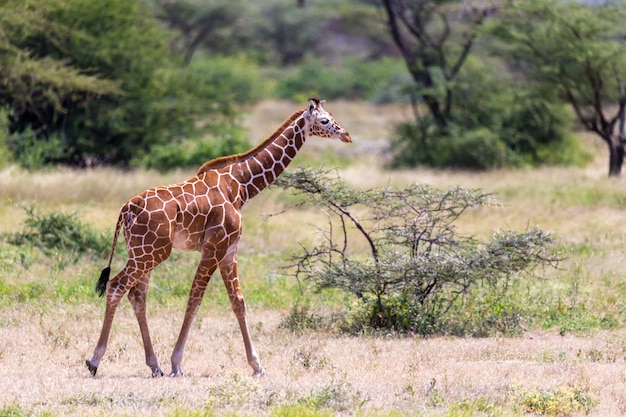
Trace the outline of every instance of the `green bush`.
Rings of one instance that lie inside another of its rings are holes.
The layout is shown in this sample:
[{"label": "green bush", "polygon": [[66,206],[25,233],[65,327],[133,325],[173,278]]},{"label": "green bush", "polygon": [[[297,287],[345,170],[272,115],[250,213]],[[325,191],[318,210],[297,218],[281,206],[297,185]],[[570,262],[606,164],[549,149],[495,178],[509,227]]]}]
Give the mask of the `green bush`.
[{"label": "green bush", "polygon": [[63,146],[58,135],[52,135],[46,138],[38,138],[37,134],[29,126],[24,130],[13,134],[8,137],[5,142],[7,146],[12,152],[13,158],[18,162],[20,166],[29,170],[38,169],[42,167],[51,159],[58,158],[63,156]]},{"label": "green bush", "polygon": [[61,212],[53,212],[45,214],[38,214],[33,207],[26,207],[27,218],[24,222],[24,231],[4,235],[4,240],[11,244],[19,246],[32,245],[42,250],[46,255],[65,254],[75,258],[86,253],[107,254],[111,246],[111,241],[106,235],[89,226],[82,223],[76,214],[69,214]]},{"label": "green bush", "polygon": [[244,152],[251,147],[244,129],[236,127],[225,125],[214,135],[196,140],[191,139],[169,144],[159,145],[153,147],[150,152],[144,155],[139,163],[146,168],[164,171],[186,167],[198,167],[205,162],[218,157]]},{"label": "green bush", "polygon": [[[136,152],[133,164],[161,171],[184,167],[197,166],[213,158],[243,152],[251,147],[246,131],[234,122],[234,102],[240,107],[261,100],[267,92],[267,85],[263,80],[257,66],[244,58],[234,57],[197,58],[187,67],[161,71],[158,77],[162,97],[168,98],[158,103],[162,112],[181,117],[177,126],[190,126],[188,130],[179,130],[171,133],[175,140],[157,143],[147,149]],[[206,109],[206,117],[196,120],[199,109]],[[167,109],[171,106],[178,108],[180,112],[171,112]],[[219,109],[217,117],[214,109]],[[213,108],[208,111],[207,106]]]},{"label": "green bush", "polygon": [[508,151],[504,142],[500,140],[496,133],[484,128],[479,128],[474,130],[464,131],[456,127],[450,129],[456,132],[439,138],[432,133],[426,133],[412,122],[396,124],[395,131],[395,139],[392,143],[392,148],[395,155],[393,162],[394,166],[412,166],[423,165],[437,167],[483,170],[500,167],[507,165]]},{"label": "green bush", "polygon": [[512,390],[513,397],[522,407],[525,412],[530,414],[559,417],[583,414],[587,415],[601,402],[591,393],[589,393],[587,388],[581,388],[574,386],[559,386],[554,389],[528,389],[514,386]]},{"label": "green bush", "polygon": [[[127,165],[133,160],[138,160],[154,146],[170,144],[185,138],[194,138],[213,129],[219,131],[224,122],[236,123],[235,103],[246,104],[261,97],[263,83],[252,65],[239,58],[218,58],[201,60],[186,68],[181,68],[182,57],[172,55],[169,48],[171,33],[162,29],[161,23],[152,16],[144,3],[133,0],[51,0],[39,5],[26,8],[28,19],[42,24],[20,25],[0,16],[0,23],[5,23],[8,29],[0,34],[0,40],[15,47],[15,55],[0,56],[0,78],[7,80],[7,87],[0,90],[0,105],[5,105],[13,112],[9,128],[13,137],[8,140],[8,146],[19,162],[29,168],[58,163],[79,166],[106,164]],[[11,0],[0,7],[0,15],[19,16],[23,6],[19,1]],[[33,61],[23,62],[23,56],[32,57]]]},{"label": "green bush", "polygon": [[9,149],[7,145],[7,140],[10,136],[9,127],[9,113],[5,108],[0,107],[0,169],[9,164],[13,158]]},{"label": "green bush", "polygon": [[387,58],[374,61],[363,61],[355,59],[348,59],[339,64],[331,65],[326,65],[319,59],[308,59],[293,72],[278,81],[275,93],[278,97],[300,101],[310,96],[317,96],[332,99],[365,100],[378,103],[406,100],[403,92],[409,84],[409,78],[401,60]]},{"label": "green bush", "polygon": [[[385,188],[364,190],[355,189],[321,171],[302,169],[285,173],[275,181],[277,185],[305,198],[302,204],[310,204],[323,210],[329,220],[321,242],[312,247],[303,247],[302,253],[294,257],[295,273],[312,283],[314,288],[346,291],[353,301],[346,330],[358,333],[369,330],[399,333],[481,335],[496,333],[512,334],[521,331],[524,302],[512,296],[523,276],[531,276],[536,267],[553,265],[561,259],[553,237],[537,228],[523,232],[508,231],[496,232],[487,242],[457,233],[454,222],[469,209],[490,204],[490,196],[479,191],[459,188],[439,190],[426,186],[412,185],[402,189]],[[351,253],[352,241],[362,238],[369,249],[366,253]],[[306,325],[306,319],[297,321]]]},{"label": "green bush", "polygon": [[397,124],[392,140],[392,151],[394,156],[391,165],[396,167],[424,165],[435,167],[448,167],[483,170],[506,166],[535,166],[543,164],[571,164],[582,165],[590,160],[591,156],[584,151],[571,132],[571,116],[566,106],[554,98],[546,97],[531,89],[520,89],[513,78],[474,58],[470,57],[452,86],[454,110],[452,117],[445,126],[436,126],[430,116],[426,115],[419,120]]}]

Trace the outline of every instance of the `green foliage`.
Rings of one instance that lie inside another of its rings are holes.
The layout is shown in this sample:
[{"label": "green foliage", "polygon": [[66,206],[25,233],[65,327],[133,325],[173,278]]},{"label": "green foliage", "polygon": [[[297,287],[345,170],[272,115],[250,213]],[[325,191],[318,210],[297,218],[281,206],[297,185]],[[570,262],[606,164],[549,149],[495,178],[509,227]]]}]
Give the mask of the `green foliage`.
[{"label": "green foliage", "polygon": [[45,53],[45,51],[33,49],[33,45],[42,42],[44,36],[48,38],[48,49],[63,47],[63,39],[68,36],[69,28],[52,18],[62,5],[59,1],[52,0],[43,4],[35,1],[24,1],[6,0],[1,5],[0,21],[3,30],[0,34],[0,49],[4,50],[0,57],[0,74],[3,81],[0,96],[4,104],[16,110],[14,117],[19,117],[22,112],[28,112],[38,108],[42,111],[49,111],[56,117],[63,109],[64,101],[72,97],[83,96],[86,100],[89,96],[114,93],[120,93],[119,83],[102,79],[94,74],[70,66],[64,59]]},{"label": "green foliage", "polygon": [[483,397],[479,397],[470,401],[465,399],[452,404],[446,413],[441,415],[441,417],[468,417],[484,415],[485,416],[499,416],[503,417],[508,415],[502,407],[498,405],[491,399]]},{"label": "green foliage", "polygon": [[[27,18],[40,24],[26,26],[28,30],[5,31],[1,36],[12,52],[0,71],[0,78],[6,80],[6,87],[0,89],[0,103],[12,108],[10,130],[14,136],[8,140],[9,147],[20,163],[31,169],[51,162],[82,166],[102,164],[128,165],[132,158],[139,158],[154,146],[173,143],[183,137],[196,137],[200,131],[219,131],[222,124],[234,118],[233,101],[245,96],[249,100],[259,96],[258,89],[249,88],[255,81],[254,76],[246,78],[248,66],[241,60],[228,62],[217,60],[214,66],[204,63],[196,67],[181,69],[176,66],[168,45],[170,33],[162,30],[159,21],[150,15],[142,2],[131,0],[107,0],[93,3],[87,0],[52,0],[43,6],[27,8]],[[17,14],[21,7],[18,2],[8,1],[1,10]]]},{"label": "green foliage", "polygon": [[174,37],[172,44],[173,48],[180,51],[184,58],[184,65],[188,65],[197,49],[202,46],[209,48],[214,54],[227,54],[239,44],[241,36],[241,26],[239,22],[248,16],[242,16],[245,10],[241,0],[225,0],[206,2],[200,2],[192,0],[180,0],[172,2],[154,2],[157,9],[156,15],[172,29],[177,30],[180,35]]},{"label": "green foliage", "polygon": [[623,39],[626,34],[624,26],[623,2],[573,2],[542,0],[534,0],[525,2],[515,2],[504,9],[500,19],[488,27],[488,32],[506,44],[498,52],[508,64],[531,82],[534,89],[540,89],[545,103],[552,97],[566,101],[572,108],[578,120],[584,128],[594,133],[608,145],[609,155],[609,175],[619,175],[623,163],[624,143],[623,123],[626,116],[626,46]]},{"label": "green foliage", "polygon": [[[179,410],[171,411],[165,414],[166,417],[214,417],[218,414],[213,410],[208,409],[198,410],[189,410],[183,409],[185,410]],[[232,417],[235,417],[234,413]]]},{"label": "green foliage", "polygon": [[296,301],[293,306],[289,315],[288,315],[280,322],[280,327],[287,329],[295,333],[300,333],[306,331],[319,331],[328,326],[325,319],[322,315],[310,312],[310,303],[309,299],[304,301]]},{"label": "green foliage", "polygon": [[488,28],[489,33],[508,43],[507,48],[503,48],[502,54],[534,81],[538,82],[547,90],[557,91],[563,95],[572,94],[574,101],[585,106],[594,104],[594,93],[600,93],[602,99],[608,102],[615,102],[625,94],[619,88],[624,62],[624,43],[620,40],[624,33],[624,17],[619,7],[624,2],[610,2],[594,4],[586,2],[565,2],[545,0],[532,0],[526,2],[514,3],[504,10],[501,21],[493,22]]},{"label": "green foliage", "polygon": [[54,134],[44,140],[38,137],[37,133],[29,126],[24,129],[9,136],[5,142],[7,146],[12,152],[13,158],[18,162],[21,167],[32,170],[41,168],[49,162],[51,158],[54,159],[63,157],[63,146],[61,140],[58,135]]},{"label": "green foliage", "polygon": [[54,417],[54,414],[46,411],[35,413],[27,411],[20,405],[7,405],[0,408],[0,417]]},{"label": "green foliage", "polygon": [[77,215],[60,212],[53,212],[46,214],[38,214],[33,207],[25,207],[27,217],[24,223],[24,231],[5,235],[3,239],[14,246],[31,245],[41,249],[46,255],[53,255],[59,253],[67,253],[73,257],[89,253],[105,254],[110,248],[111,242],[104,234],[81,222]]},{"label": "green foliage", "polygon": [[[136,164],[149,168],[164,171],[179,168],[198,166],[210,159],[246,151],[251,147],[246,131],[230,119],[235,116],[231,103],[247,104],[260,100],[266,92],[266,85],[263,81],[257,67],[244,58],[234,57],[216,57],[209,59],[195,59],[188,67],[169,70],[158,75],[163,97],[176,97],[174,104],[171,99],[161,102],[163,112],[173,117],[177,114],[180,118],[178,125],[195,126],[187,131],[172,132],[178,140],[158,143],[143,151],[137,151],[134,160]],[[228,118],[210,115],[198,125],[194,125],[198,109],[205,109],[210,98],[212,107],[219,109],[219,114],[228,115]],[[178,108],[179,112],[170,111],[171,106]],[[184,132],[188,137],[181,137]]]},{"label": "green foliage", "polygon": [[316,409],[330,409],[339,412],[345,412],[362,407],[369,399],[363,396],[363,393],[354,390],[349,382],[342,380],[338,381],[334,381],[321,387],[298,399],[299,404]]},{"label": "green foliage", "polygon": [[9,125],[9,113],[5,108],[0,107],[0,170],[11,161],[12,157],[9,149],[6,144],[7,140],[10,136]]},{"label": "green foliage", "polygon": [[241,128],[234,126],[225,125],[214,136],[207,138],[203,138],[196,140],[186,140],[169,144],[165,144],[154,146],[149,153],[144,154],[139,163],[146,168],[162,171],[166,171],[179,168],[190,167],[198,167],[207,161],[219,157],[244,152],[250,148],[250,143],[246,138],[245,131]]},{"label": "green foliage", "polygon": [[[413,121],[396,124],[392,146],[394,157],[391,165],[395,167],[424,165],[443,168],[447,167],[483,170],[507,166],[507,151],[506,146],[495,133],[486,128],[464,131],[455,127],[450,129],[455,131],[451,135],[437,136],[436,131],[416,125]],[[428,124],[428,121],[422,121],[421,124]]]},{"label": "green foliage", "polygon": [[492,67],[477,60],[468,58],[464,67],[451,87],[455,112],[444,130],[437,126],[429,115],[418,118],[416,122],[404,122],[396,125],[392,146],[394,157],[392,163],[394,167],[423,165],[435,167],[446,167],[482,170],[510,166],[535,166],[543,164],[582,165],[591,159],[591,155],[584,151],[570,132],[571,117],[566,106],[555,99],[550,99],[537,90],[519,88],[511,75],[503,75]]},{"label": "green foliage", "polygon": [[553,417],[562,417],[576,415],[580,412],[588,414],[600,403],[593,394],[588,393],[586,389],[569,386],[560,386],[553,389],[532,389],[514,388],[513,395],[518,403],[522,406],[525,412]]},{"label": "green foliage", "polygon": [[[397,332],[476,334],[499,332],[510,334],[519,332],[521,323],[518,305],[506,301],[515,280],[532,273],[537,266],[556,263],[559,259],[553,238],[538,228],[522,233],[504,231],[495,233],[490,241],[484,242],[456,233],[454,223],[466,210],[490,204],[490,196],[479,191],[458,188],[442,191],[426,186],[413,185],[401,190],[389,188],[362,190],[351,188],[338,179],[330,178],[326,172],[301,169],[284,174],[275,182],[282,188],[293,189],[294,193],[305,196],[303,203],[316,205],[329,215],[328,230],[323,232],[323,242],[295,257],[296,273],[309,281],[317,288],[338,288],[354,296],[351,330],[358,332],[370,329],[382,329]],[[355,233],[364,239],[369,248],[369,255],[352,255],[349,249]],[[482,308],[471,307],[482,303]]]},{"label": "green foliage", "polygon": [[302,405],[288,405],[274,408],[271,413],[269,417],[332,417],[333,413],[330,411],[320,410],[316,410],[311,407],[306,406]]},{"label": "green foliage", "polygon": [[409,84],[408,76],[401,61],[389,58],[372,61],[364,61],[356,59],[347,59],[340,64],[326,65],[321,60],[312,58],[305,61],[292,73],[280,79],[276,87],[276,93],[277,97],[301,101],[311,96],[317,96],[329,99],[341,99],[364,100],[376,103],[397,102],[405,99],[404,91]]},{"label": "green foliage", "polygon": [[263,62],[277,62],[281,65],[291,65],[301,61],[306,58],[308,53],[314,53],[326,22],[323,4],[311,3],[311,7],[298,7],[292,2],[276,1],[268,4],[260,10],[261,21],[257,21],[257,25],[255,29],[257,39],[263,42],[254,44],[262,53],[255,56]]},{"label": "green foliage", "polygon": [[280,0],[270,0],[262,2],[247,2],[240,0],[215,0],[208,2],[192,0],[179,0],[175,2],[165,2],[153,0],[155,14],[169,27],[176,32],[171,43],[174,49],[185,54],[185,62],[192,62],[191,53],[195,58],[202,53],[221,56],[227,56],[244,54],[261,65],[268,67],[280,67],[298,65],[307,58],[316,57],[326,62],[335,62],[347,56],[368,60],[385,56],[392,47],[380,19],[378,7],[372,3],[357,1],[337,2],[333,0],[321,0],[306,3],[305,7],[299,7],[299,3]]}]

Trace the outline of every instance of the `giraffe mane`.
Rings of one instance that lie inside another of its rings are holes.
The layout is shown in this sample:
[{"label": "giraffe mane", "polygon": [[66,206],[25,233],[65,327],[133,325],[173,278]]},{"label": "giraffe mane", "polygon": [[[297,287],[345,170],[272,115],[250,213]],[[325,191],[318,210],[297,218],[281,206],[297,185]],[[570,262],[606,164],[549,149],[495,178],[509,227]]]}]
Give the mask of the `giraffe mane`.
[{"label": "giraffe mane", "polygon": [[293,122],[304,113],[304,110],[300,110],[295,112],[278,127],[276,128],[274,132],[256,146],[253,148],[243,153],[220,157],[209,161],[203,164],[197,171],[196,175],[199,175],[208,171],[209,170],[222,168],[245,160],[256,154],[272,142]]}]

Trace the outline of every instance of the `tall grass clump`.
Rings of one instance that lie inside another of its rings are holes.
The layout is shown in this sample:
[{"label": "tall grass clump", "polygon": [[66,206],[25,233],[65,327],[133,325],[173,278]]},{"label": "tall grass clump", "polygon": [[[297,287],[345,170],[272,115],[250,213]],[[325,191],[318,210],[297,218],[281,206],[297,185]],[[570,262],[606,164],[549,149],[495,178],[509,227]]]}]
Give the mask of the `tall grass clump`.
[{"label": "tall grass clump", "polygon": [[[512,334],[522,331],[523,302],[514,298],[514,290],[523,277],[530,277],[537,267],[555,265],[560,259],[555,240],[550,234],[536,228],[523,232],[495,231],[490,241],[483,242],[472,236],[463,236],[456,231],[455,223],[467,210],[491,204],[491,196],[480,191],[457,188],[438,190],[431,187],[413,185],[403,189],[383,188],[364,190],[352,188],[323,171],[300,169],[283,175],[277,181],[278,185],[304,197],[303,204],[313,204],[328,214],[327,228],[321,231],[322,242],[312,247],[303,247],[303,253],[294,257],[295,274],[304,278],[317,289],[334,288],[348,293],[354,301],[350,307],[349,330],[356,333],[368,330],[426,334],[488,335],[494,333]],[[364,251],[353,251],[353,240],[365,240]]]}]

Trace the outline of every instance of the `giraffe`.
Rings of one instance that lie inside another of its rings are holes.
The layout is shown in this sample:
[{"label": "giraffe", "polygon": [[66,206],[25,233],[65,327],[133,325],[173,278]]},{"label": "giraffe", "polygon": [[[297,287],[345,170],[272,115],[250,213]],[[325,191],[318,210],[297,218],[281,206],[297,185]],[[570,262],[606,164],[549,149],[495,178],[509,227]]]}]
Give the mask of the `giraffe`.
[{"label": "giraffe", "polygon": [[[351,135],[335,121],[331,114],[323,109],[324,101],[310,98],[307,107],[288,118],[267,138],[255,147],[245,153],[218,158],[205,163],[192,178],[177,184],[153,187],[127,201],[120,210],[107,266],[103,269],[95,289],[101,296],[106,295],[106,308],[101,332],[92,357],[85,362],[92,376],[96,375],[100,362],[105,353],[112,323],[117,306],[126,293],[137,318],[144,347],[146,364],[150,367],[153,377],[164,376],[153,349],[146,318],[146,300],[151,272],[159,264],[168,258],[173,248],[200,252],[201,256],[192,284],[181,329],[171,357],[171,376],[182,376],[181,363],[190,328],[199,308],[205,291],[213,273],[219,269],[242,334],[248,364],[252,367],[254,376],[262,375],[264,371],[252,343],[246,319],[246,306],[240,286],[237,262],[237,249],[242,230],[241,208],[251,199],[272,183],[285,169],[309,136],[337,139],[347,143],[352,141]],[[122,270],[110,280],[111,265],[119,233],[123,229],[129,259]]]}]

